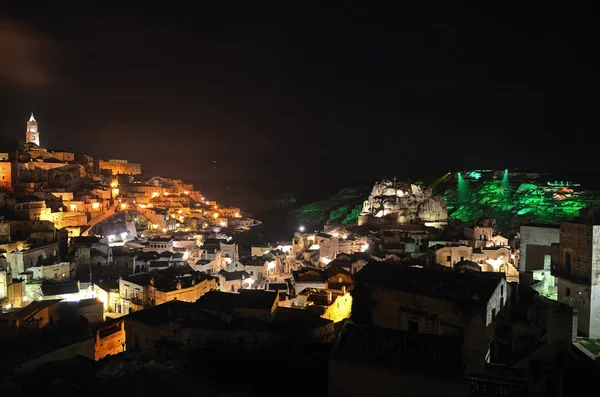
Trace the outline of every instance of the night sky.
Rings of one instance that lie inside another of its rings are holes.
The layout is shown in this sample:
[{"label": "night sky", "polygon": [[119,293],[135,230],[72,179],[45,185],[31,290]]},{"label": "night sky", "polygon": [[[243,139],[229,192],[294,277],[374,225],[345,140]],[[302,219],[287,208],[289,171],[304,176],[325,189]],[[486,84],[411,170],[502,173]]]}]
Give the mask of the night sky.
[{"label": "night sky", "polygon": [[[23,8],[0,11],[0,131],[7,135],[24,135],[27,118],[32,108],[40,125],[42,146],[84,152],[100,158],[123,158],[142,163],[146,172],[168,176],[226,178],[230,180],[364,178],[419,172],[444,173],[453,169],[499,167],[585,167],[598,162],[585,156],[597,151],[585,138],[593,138],[594,88],[597,80],[591,62],[597,46],[584,10],[461,8],[443,10],[431,4],[424,9],[335,6],[323,8],[287,4],[258,6],[219,1],[207,8],[203,2],[166,2],[159,8],[142,1],[120,9],[93,9],[88,6],[40,8],[24,3]],[[551,133],[545,127],[545,92],[552,93]],[[217,171],[212,170],[212,161],[217,159]]]}]

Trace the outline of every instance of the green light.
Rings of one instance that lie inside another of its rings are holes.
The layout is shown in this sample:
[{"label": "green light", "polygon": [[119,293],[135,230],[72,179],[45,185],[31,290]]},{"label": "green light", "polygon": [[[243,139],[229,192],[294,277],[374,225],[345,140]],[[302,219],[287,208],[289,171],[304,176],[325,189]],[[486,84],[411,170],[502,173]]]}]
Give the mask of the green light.
[{"label": "green light", "polygon": [[472,179],[478,180],[482,177],[482,173],[478,171],[471,171],[467,173],[467,176],[470,178],[474,178]]},{"label": "green light", "polygon": [[[501,221],[523,223],[531,222],[548,223],[557,223],[578,216],[581,209],[591,205],[600,203],[599,199],[584,196],[585,192],[579,189],[579,184],[563,181],[545,182],[529,181],[520,183],[518,187],[513,188],[510,183],[506,169],[502,178],[494,178],[487,174],[469,188],[467,182],[459,176],[458,185],[453,189],[449,188],[443,195],[446,200],[450,219],[465,221],[472,221],[484,216],[496,218],[502,231]],[[558,190],[568,187],[569,191]]]},{"label": "green light", "polygon": [[468,185],[459,172],[458,175],[457,187],[458,195],[458,202],[460,203],[464,203],[468,201],[470,194],[470,190]]}]

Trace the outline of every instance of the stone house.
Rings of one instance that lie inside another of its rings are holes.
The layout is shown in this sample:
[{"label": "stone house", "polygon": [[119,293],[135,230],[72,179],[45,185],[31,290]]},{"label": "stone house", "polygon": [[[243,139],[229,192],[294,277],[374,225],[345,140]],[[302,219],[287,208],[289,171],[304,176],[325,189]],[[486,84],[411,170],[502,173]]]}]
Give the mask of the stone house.
[{"label": "stone house", "polygon": [[231,261],[238,260],[239,258],[238,244],[232,240],[220,240],[219,245],[222,257],[226,259],[230,259]]},{"label": "stone house", "polygon": [[343,293],[334,290],[320,289],[306,289],[300,292],[297,297],[294,306],[308,310],[319,315],[323,318],[336,322],[341,321],[350,317],[352,306],[352,298],[350,293]]},{"label": "stone house", "polygon": [[60,262],[54,264],[46,265],[40,264],[29,268],[28,271],[32,273],[32,280],[44,280],[48,279],[57,280],[70,280],[75,270],[74,263],[68,262]]},{"label": "stone house", "polygon": [[105,266],[113,262],[112,249],[108,244],[106,240],[91,236],[89,237],[82,237],[72,238],[69,250],[69,257],[79,265],[96,265]]},{"label": "stone house", "polygon": [[507,285],[504,275],[500,273],[458,272],[429,270],[406,266],[371,261],[357,276],[352,294],[353,299],[352,320],[358,323],[427,334],[461,336],[464,340],[464,354],[466,365],[471,370],[481,370],[489,360],[490,345],[493,340],[495,319],[504,307],[508,296]]},{"label": "stone house", "polygon": [[141,307],[145,308],[161,304],[173,300],[178,300],[190,302],[194,302],[207,292],[216,288],[216,279],[204,273],[193,271],[186,265],[181,267],[172,266],[166,269],[134,274],[119,280],[119,293],[121,301],[121,309],[123,313],[128,313],[136,310]]},{"label": "stone house", "polygon": [[118,354],[126,350],[126,341],[124,320],[122,318],[102,323],[95,331],[95,343],[94,347],[95,357],[94,357],[96,361],[101,359],[109,355],[113,355]]},{"label": "stone house", "polygon": [[218,274],[219,284],[219,290],[226,292],[237,292],[245,288],[250,288],[252,283],[251,279],[250,274],[243,270],[229,272],[225,270],[221,270]]},{"label": "stone house", "polygon": [[326,289],[330,289],[340,291],[344,293],[351,290],[353,286],[353,279],[351,273],[338,264],[333,264],[322,270],[309,268],[304,268],[297,271],[292,271],[292,276],[291,281],[293,289],[292,293],[294,297],[301,291],[307,288]]},{"label": "stone house", "polygon": [[593,338],[600,338],[600,220],[600,206],[594,206],[580,211],[580,220],[573,222],[561,222],[560,227],[560,243],[552,246],[558,248],[553,252],[551,269],[552,275],[558,279],[557,296],[559,301],[571,301],[579,311],[578,320],[578,331],[581,335]]},{"label": "stone house", "polygon": [[173,239],[170,237],[155,237],[149,241],[148,247],[145,247],[144,250],[146,253],[151,251],[159,253],[159,254],[166,251],[173,251]]},{"label": "stone house", "polygon": [[[244,270],[249,273],[251,278],[258,282],[263,280],[267,273],[267,262],[262,260],[262,256],[254,257],[249,257],[243,258],[239,261],[234,261],[232,264],[236,262],[242,264]],[[225,269],[229,271],[228,267]]]},{"label": "stone house", "polygon": [[13,272],[13,275],[21,274],[31,267],[35,266],[39,263],[49,262],[53,262],[57,257],[59,249],[59,242],[54,243],[38,245],[31,245],[23,246],[23,249],[9,252],[5,254],[7,261]]}]

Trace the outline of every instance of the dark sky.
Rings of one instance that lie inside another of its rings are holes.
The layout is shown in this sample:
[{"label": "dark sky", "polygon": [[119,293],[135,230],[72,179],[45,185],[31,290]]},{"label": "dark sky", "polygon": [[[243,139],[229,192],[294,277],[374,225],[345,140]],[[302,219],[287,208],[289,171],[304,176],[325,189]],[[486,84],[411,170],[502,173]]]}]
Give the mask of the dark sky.
[{"label": "dark sky", "polygon": [[[23,134],[30,109],[35,109],[43,146],[85,152],[100,158],[124,158],[141,163],[148,173],[174,176],[255,179],[371,177],[418,172],[444,173],[452,169],[499,167],[583,167],[597,163],[574,151],[578,148],[592,156],[597,149],[585,139],[593,137],[595,105],[591,87],[596,86],[596,72],[591,63],[597,46],[584,10],[508,8],[455,8],[444,10],[432,5],[420,9],[361,6],[338,5],[327,8],[281,2],[279,6],[260,2],[174,2],[129,2],[127,7],[100,9],[87,6],[39,8],[24,4],[22,9],[0,10],[0,131],[12,135]],[[545,128],[545,92],[552,93],[551,132]],[[217,159],[217,172],[212,172],[212,161]]]}]

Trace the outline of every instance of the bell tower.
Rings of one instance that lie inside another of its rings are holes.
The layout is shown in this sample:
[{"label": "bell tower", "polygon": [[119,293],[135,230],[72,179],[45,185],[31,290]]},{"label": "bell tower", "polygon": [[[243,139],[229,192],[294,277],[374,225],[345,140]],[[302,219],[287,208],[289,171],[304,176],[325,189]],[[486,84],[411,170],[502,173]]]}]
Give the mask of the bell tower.
[{"label": "bell tower", "polygon": [[38,145],[36,146],[40,146],[39,133],[38,128],[38,124],[34,117],[33,113],[32,112],[30,118],[27,124],[26,139],[26,143],[32,143]]}]

